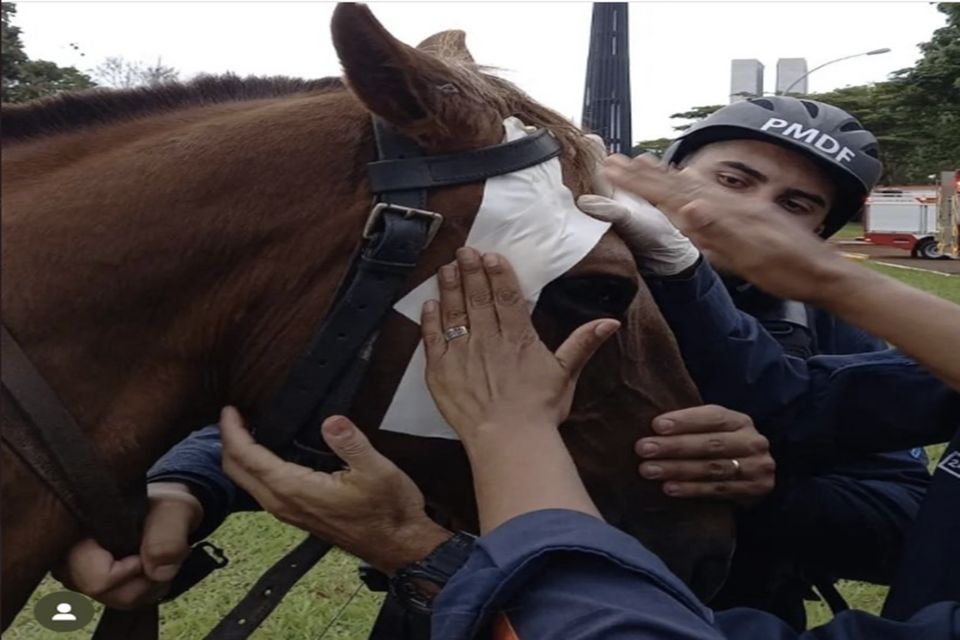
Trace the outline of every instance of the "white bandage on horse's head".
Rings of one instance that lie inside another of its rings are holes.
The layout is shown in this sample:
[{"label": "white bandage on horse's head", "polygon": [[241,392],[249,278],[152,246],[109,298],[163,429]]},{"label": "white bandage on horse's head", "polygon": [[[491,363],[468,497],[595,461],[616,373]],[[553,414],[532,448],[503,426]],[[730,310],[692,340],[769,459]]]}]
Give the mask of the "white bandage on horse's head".
[{"label": "white bandage on horse's head", "polygon": [[[544,286],[568,271],[589,253],[608,229],[609,224],[591,218],[576,208],[572,192],[563,184],[560,160],[554,159],[516,172],[487,179],[481,204],[467,238],[467,245],[481,252],[497,252],[509,260],[517,273],[523,293],[532,310]],[[458,439],[437,409],[425,384],[425,357],[421,343],[411,359],[381,424],[382,429],[419,436]],[[433,275],[396,304],[394,309],[418,324],[423,302],[439,297],[436,279]],[[521,138],[533,132],[518,119],[511,116],[504,121],[505,142]]]}]

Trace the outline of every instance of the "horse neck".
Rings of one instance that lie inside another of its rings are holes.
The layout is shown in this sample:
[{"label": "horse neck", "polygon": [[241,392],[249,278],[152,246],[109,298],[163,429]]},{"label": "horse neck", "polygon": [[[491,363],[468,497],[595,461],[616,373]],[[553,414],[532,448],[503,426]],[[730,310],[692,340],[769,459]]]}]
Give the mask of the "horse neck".
[{"label": "horse neck", "polygon": [[[228,402],[252,409],[276,385],[302,340],[286,339],[320,317],[361,228],[369,201],[357,188],[373,145],[365,118],[345,94],[226,105],[177,113],[5,147],[3,163],[3,310],[5,322],[80,424],[89,430],[101,456],[122,484],[140,482],[148,465],[185,434],[215,418],[218,407]],[[5,510],[6,521],[49,522],[49,514],[12,514]]]}]

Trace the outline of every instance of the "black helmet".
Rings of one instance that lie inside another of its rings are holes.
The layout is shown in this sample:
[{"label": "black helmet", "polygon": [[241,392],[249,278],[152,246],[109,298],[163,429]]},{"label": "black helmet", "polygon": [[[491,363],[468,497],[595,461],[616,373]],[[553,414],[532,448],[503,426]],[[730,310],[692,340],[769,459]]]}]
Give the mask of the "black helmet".
[{"label": "black helmet", "polygon": [[826,238],[833,234],[861,210],[866,198],[880,177],[882,166],[878,158],[878,141],[872,133],[864,129],[857,119],[838,107],[811,100],[782,96],[771,96],[750,99],[725,106],[691,127],[665,151],[664,160],[674,165],[697,149],[712,142],[737,139],[756,139],[781,145],[804,153],[820,166],[835,183],[837,191],[835,201],[825,220],[821,235]]}]

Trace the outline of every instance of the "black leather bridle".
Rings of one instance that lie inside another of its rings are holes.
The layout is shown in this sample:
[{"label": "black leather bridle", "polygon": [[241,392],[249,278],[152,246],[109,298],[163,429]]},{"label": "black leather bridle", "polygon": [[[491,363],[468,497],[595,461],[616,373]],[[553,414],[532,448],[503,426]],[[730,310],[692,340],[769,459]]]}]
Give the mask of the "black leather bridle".
[{"label": "black leather bridle", "polygon": [[368,164],[368,179],[376,200],[364,229],[362,242],[339,288],[332,309],[319,326],[305,352],[291,370],[286,381],[258,421],[255,436],[261,444],[296,461],[327,471],[340,465],[326,446],[317,428],[325,417],[347,411],[361,382],[381,326],[419,260],[444,221],[442,214],[426,210],[428,189],[476,182],[540,164],[560,154],[560,143],[544,129],[520,139],[462,153],[427,157],[417,144],[380,119],[372,119],[379,160]]},{"label": "black leather bridle", "polygon": [[[326,471],[340,466],[340,460],[325,446],[316,427],[328,416],[348,410],[363,379],[381,325],[444,220],[440,213],[426,210],[428,189],[477,182],[540,164],[561,154],[560,143],[544,129],[520,139],[472,151],[440,156],[425,156],[421,147],[375,116],[373,122],[378,158],[367,166],[371,190],[376,196],[359,247],[335,297],[332,309],[319,325],[303,355],[291,369],[282,387],[255,422],[255,436],[261,443],[288,458]],[[5,418],[12,418],[2,433],[3,439],[72,512],[86,532],[118,557],[138,551],[140,544],[140,528],[146,509],[145,494],[125,495],[54,390],[48,385],[4,324],[2,328],[2,380]],[[268,571],[207,638],[220,640],[248,638],[297,580],[332,547],[310,536]],[[157,638],[155,606],[145,611],[130,612],[106,611],[94,638]],[[224,562],[208,542],[196,545],[173,585],[172,598],[195,584]]]}]

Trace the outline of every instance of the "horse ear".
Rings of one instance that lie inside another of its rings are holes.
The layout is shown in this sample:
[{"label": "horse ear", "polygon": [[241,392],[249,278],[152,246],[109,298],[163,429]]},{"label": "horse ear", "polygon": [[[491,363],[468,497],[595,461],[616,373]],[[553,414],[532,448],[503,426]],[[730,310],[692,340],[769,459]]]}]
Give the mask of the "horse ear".
[{"label": "horse ear", "polygon": [[434,54],[439,47],[448,52],[455,46],[460,52],[460,59],[470,54],[465,48],[463,32],[443,32],[424,41],[430,51],[413,48],[397,40],[381,25],[365,5],[341,2],[334,11],[331,26],[334,45],[342,64],[347,85],[369,110],[418,138],[420,132],[435,139],[472,136],[489,126],[491,112],[483,106],[481,77],[473,71],[445,61]]},{"label": "horse ear", "polygon": [[461,62],[474,63],[474,59],[466,45],[466,33],[461,30],[447,30],[430,36],[417,45],[417,49],[433,54],[440,58],[456,60]]}]

